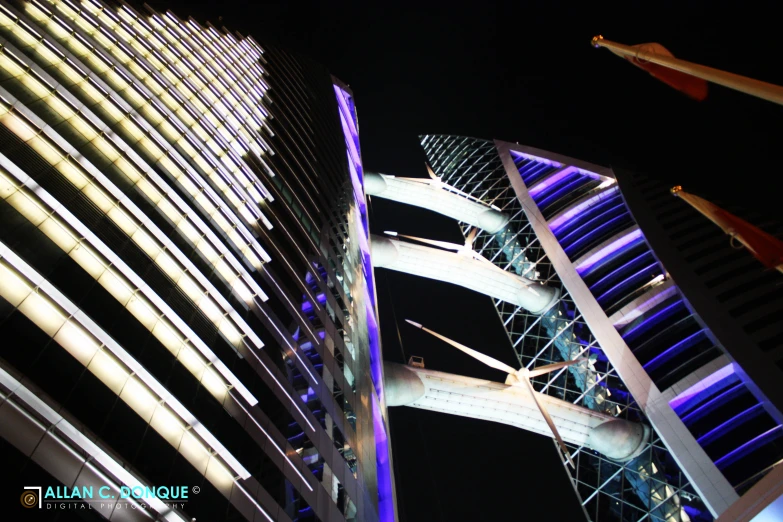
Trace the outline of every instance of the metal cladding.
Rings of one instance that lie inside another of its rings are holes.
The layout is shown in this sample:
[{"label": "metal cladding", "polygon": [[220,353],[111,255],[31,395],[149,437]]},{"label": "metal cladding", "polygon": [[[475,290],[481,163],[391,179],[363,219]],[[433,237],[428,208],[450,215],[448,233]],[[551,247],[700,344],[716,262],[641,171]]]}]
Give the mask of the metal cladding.
[{"label": "metal cladding", "polygon": [[0,444],[9,475],[21,465],[41,487],[83,486],[98,491],[177,484],[201,489],[186,505],[150,498],[88,504],[106,519],[298,521],[309,520],[395,521],[392,465],[382,385],[382,357],[372,273],[356,109],[351,91],[320,65],[228,30],[121,2],[54,0],[0,0],[0,340]]},{"label": "metal cladding", "polygon": [[543,314],[557,301],[559,295],[558,289],[546,286],[504,270],[487,262],[483,262],[468,256],[375,235],[371,235],[371,245],[374,267],[385,268],[431,279],[455,284],[524,308],[534,314]]},{"label": "metal cladding", "polygon": [[[506,424],[551,437],[551,432],[529,392],[522,388],[495,382],[386,362],[384,371],[387,406],[406,406]],[[550,396],[541,395],[540,399],[545,405],[563,439],[567,442],[595,450],[614,460],[623,461],[636,457],[643,450],[649,439],[649,430],[646,426],[593,411]]]},{"label": "metal cladding", "polygon": [[[494,302],[521,366],[531,368],[587,356],[589,364],[569,367],[568,372],[535,383],[537,390],[610,415],[650,426],[650,442],[640,455],[623,463],[572,446],[577,466],[571,481],[590,520],[711,520],[751,495],[783,457],[780,441],[783,427],[774,397],[782,397],[770,376],[777,372],[780,342],[776,306],[780,293],[770,288],[777,274],[752,270],[753,259],[732,251],[722,231],[669,195],[669,186],[635,173],[618,171],[518,144],[456,136],[421,136],[428,162],[444,183],[465,194],[491,202],[513,217],[499,234],[478,233],[471,241],[473,250],[500,268],[522,274],[539,271],[535,278],[561,290],[559,302],[542,316],[498,299]],[[474,233],[471,227],[462,226],[463,235]],[[614,430],[610,423],[601,430]]]},{"label": "metal cladding", "polygon": [[448,186],[438,182],[424,179],[420,180],[401,178],[383,174],[371,173],[365,173],[365,190],[367,195],[374,196],[428,209],[484,230],[488,233],[494,234],[503,229],[510,219],[508,215],[496,209],[449,190]]}]

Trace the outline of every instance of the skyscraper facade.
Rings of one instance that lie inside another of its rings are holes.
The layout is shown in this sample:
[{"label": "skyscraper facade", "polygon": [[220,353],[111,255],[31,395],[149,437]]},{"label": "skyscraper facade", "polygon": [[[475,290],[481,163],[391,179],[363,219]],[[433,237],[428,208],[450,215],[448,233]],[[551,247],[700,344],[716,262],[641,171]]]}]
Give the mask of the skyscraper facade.
[{"label": "skyscraper facade", "polygon": [[31,520],[76,508],[84,520],[260,520],[395,521],[394,493],[383,386],[381,356],[356,112],[351,91],[322,67],[282,49],[263,48],[251,38],[167,13],[116,3],[32,0],[0,2],[0,435],[5,475],[17,478],[22,510]]},{"label": "skyscraper facade", "polygon": [[[573,365],[533,379],[535,390],[589,409],[651,427],[647,448],[627,458],[611,458],[587,445],[567,444],[576,469],[565,468],[589,520],[712,520],[722,515],[731,521],[777,508],[783,452],[779,372],[781,285],[779,272],[768,273],[749,253],[732,250],[722,232],[670,195],[667,187],[649,179],[516,144],[454,136],[422,136],[421,143],[440,183],[506,215],[509,221],[498,229],[462,222],[464,234],[481,227],[472,246],[475,254],[536,285],[538,296],[556,295],[558,301],[544,311],[485,290],[492,298],[522,368],[587,358],[586,364]],[[569,424],[553,415],[561,430]]]}]

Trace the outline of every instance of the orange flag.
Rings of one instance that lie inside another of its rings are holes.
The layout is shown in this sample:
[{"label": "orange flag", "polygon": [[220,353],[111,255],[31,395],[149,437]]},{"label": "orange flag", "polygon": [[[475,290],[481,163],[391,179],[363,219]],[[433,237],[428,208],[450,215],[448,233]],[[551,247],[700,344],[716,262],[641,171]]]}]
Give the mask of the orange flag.
[{"label": "orange flag", "polygon": [[745,246],[756,258],[768,268],[776,268],[783,273],[783,241],[763,231],[744,220],[697,196],[684,192],[679,185],[671,189],[672,194],[681,198],[714,223]]},{"label": "orange flag", "polygon": [[[652,63],[636,57],[623,56],[629,61],[638,67],[648,72],[649,74],[677,90],[698,101],[702,101],[707,98],[708,91],[707,82],[699,78],[656,64]],[[674,58],[671,52],[660,44],[656,43],[647,43],[636,45],[631,47],[647,53],[660,55]]]}]

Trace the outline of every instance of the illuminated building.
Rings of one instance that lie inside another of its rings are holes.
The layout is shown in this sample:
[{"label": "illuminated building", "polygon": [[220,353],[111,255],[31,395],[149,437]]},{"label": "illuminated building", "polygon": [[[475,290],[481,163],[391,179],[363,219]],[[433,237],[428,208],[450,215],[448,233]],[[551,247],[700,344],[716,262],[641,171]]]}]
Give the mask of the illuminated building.
[{"label": "illuminated building", "polygon": [[[420,139],[432,169],[431,180],[368,175],[367,194],[432,209],[460,221],[467,242],[465,246],[405,236],[372,239],[379,266],[466,287],[491,296],[523,371],[474,353],[481,362],[509,373],[505,385],[411,366],[389,365],[386,372],[389,404],[410,406],[509,424],[552,436],[527,395],[512,388],[517,374],[562,361],[582,361],[531,379],[536,395],[549,395],[544,402],[575,463],[575,470],[564,465],[588,520],[665,521],[780,519],[783,446],[779,376],[782,332],[780,273],[766,271],[748,252],[733,251],[722,231],[670,194],[665,184],[521,145],[454,136],[424,136]],[[595,423],[610,422],[589,417],[590,410],[631,423],[617,424],[629,445],[621,450],[611,437],[595,436]],[[471,281],[467,263],[478,265],[489,275]],[[642,450],[632,426],[651,428]],[[536,290],[532,296],[509,288]]]},{"label": "illuminated building", "polygon": [[33,0],[0,3],[0,336],[0,429],[5,470],[28,470],[19,477],[42,486],[107,486],[116,494],[121,486],[186,486],[192,490],[187,504],[173,509],[160,499],[130,502],[136,510],[110,500],[91,515],[116,520],[395,521],[391,459],[382,383],[382,369],[356,115],[351,92],[319,66],[278,49],[262,49],[252,38],[177,17],[114,3]]}]

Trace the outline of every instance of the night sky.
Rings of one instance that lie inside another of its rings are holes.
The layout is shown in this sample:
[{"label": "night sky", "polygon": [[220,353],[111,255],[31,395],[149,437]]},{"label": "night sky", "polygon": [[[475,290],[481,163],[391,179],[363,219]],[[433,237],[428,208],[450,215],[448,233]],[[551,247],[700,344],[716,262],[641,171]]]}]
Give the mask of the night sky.
[{"label": "night sky", "polygon": [[[783,107],[713,85],[707,100],[698,104],[606,51],[588,45],[595,33],[625,44],[660,42],[677,57],[783,85],[782,49],[775,3],[699,2],[514,2],[509,4],[442,2],[342,4],[305,2],[214,2],[203,4],[163,1],[150,2],[159,10],[170,6],[180,17],[190,15],[252,35],[261,43],[274,43],[305,54],[325,65],[352,88],[358,108],[365,169],[403,176],[425,176],[424,157],[417,138],[421,134],[455,134],[507,140],[608,166],[634,169],[718,201],[723,200],[755,208],[771,216],[779,213],[779,151],[783,142]],[[580,520],[584,519],[551,440],[504,426],[404,408],[390,410],[400,521],[511,520]],[[379,269],[377,279],[385,359],[402,362],[412,355],[424,356],[428,368],[502,381],[505,377],[402,322],[407,317],[515,366],[514,356],[490,299],[465,290]],[[462,238],[455,222],[428,212],[375,199],[372,203],[373,231],[387,230],[452,241]]]}]

